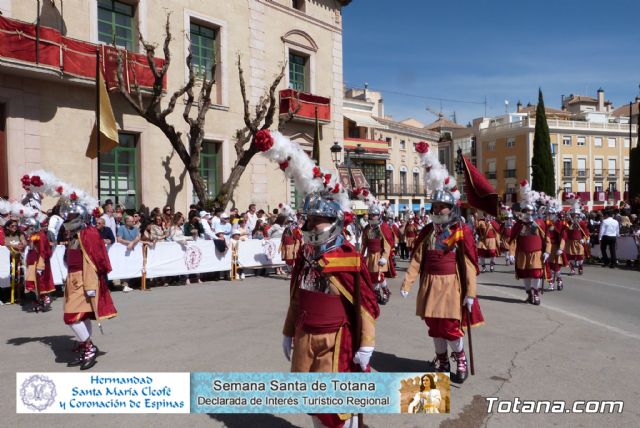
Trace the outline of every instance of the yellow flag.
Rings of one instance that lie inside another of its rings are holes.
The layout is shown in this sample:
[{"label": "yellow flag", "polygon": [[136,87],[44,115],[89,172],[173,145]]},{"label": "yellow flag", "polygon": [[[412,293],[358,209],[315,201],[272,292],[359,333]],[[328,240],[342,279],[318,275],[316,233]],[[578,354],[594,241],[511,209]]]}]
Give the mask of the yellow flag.
[{"label": "yellow flag", "polygon": [[97,134],[99,134],[100,140],[100,153],[102,154],[110,152],[114,148],[118,146],[118,133],[116,121],[113,112],[103,76],[101,70],[98,77],[99,93],[100,117],[100,133],[96,132],[97,128],[95,124],[92,131],[89,144],[85,155],[94,160],[97,156]]}]

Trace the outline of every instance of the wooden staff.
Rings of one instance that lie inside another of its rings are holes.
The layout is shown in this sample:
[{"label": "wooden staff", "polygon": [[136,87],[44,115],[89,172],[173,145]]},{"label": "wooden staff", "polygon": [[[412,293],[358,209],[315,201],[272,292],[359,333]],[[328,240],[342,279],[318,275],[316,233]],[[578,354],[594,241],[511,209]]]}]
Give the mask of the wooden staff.
[{"label": "wooden staff", "polygon": [[[456,257],[459,268],[458,269],[461,283],[462,297],[462,311],[467,310],[465,299],[467,291],[467,287],[466,264],[465,260],[463,239],[459,239],[457,247],[457,252]],[[467,311],[466,324],[467,328],[467,335],[469,344],[468,348],[469,352],[469,363],[471,375],[475,375],[474,359],[473,350],[471,328],[471,312]]]}]

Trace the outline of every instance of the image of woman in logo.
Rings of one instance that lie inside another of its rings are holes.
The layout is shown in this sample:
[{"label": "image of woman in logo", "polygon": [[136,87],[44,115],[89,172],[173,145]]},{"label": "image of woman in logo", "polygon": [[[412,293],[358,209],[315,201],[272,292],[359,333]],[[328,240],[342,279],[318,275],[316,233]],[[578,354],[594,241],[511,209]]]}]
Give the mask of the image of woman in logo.
[{"label": "image of woman in logo", "polygon": [[440,413],[439,410],[442,399],[440,391],[437,389],[434,374],[424,374],[421,379],[420,391],[416,393],[408,408],[408,413]]}]

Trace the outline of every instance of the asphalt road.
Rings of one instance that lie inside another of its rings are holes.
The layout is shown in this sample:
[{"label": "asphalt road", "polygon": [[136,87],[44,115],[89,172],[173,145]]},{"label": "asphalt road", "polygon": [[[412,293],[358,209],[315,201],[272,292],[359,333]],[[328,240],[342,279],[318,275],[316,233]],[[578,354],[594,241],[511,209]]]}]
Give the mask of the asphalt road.
[{"label": "asphalt road", "polygon": [[[540,308],[522,302],[526,294],[514,278],[512,267],[498,266],[496,272],[480,274],[478,290],[487,324],[473,331],[476,375],[452,390],[452,411],[450,415],[366,415],[366,424],[372,427],[452,427],[633,426],[640,426],[640,365],[637,361],[640,354],[640,272],[587,266],[583,276],[565,276],[565,290],[544,293]],[[112,293],[120,314],[118,318],[104,322],[105,334],[101,336],[95,327],[95,342],[104,353],[92,371],[288,371],[288,365],[281,352],[281,328],[288,301],[288,282],[281,278],[249,278],[241,282],[214,282],[154,289],[150,292]],[[15,373],[27,371],[77,372],[77,368],[66,368],[66,362],[71,359],[72,333],[63,323],[61,302],[54,302],[54,310],[44,314],[26,313],[17,306],[0,307],[1,330],[0,407],[3,417],[2,426],[97,427],[107,426],[276,427],[311,426],[307,415],[16,415],[15,410]],[[414,315],[416,286],[407,300],[400,297],[399,288],[405,264],[400,263],[400,277],[390,282],[393,294],[377,324],[377,345],[371,366],[378,371],[425,371],[434,355],[432,340],[427,336],[425,324]],[[625,405],[623,414],[487,414],[487,398],[541,400],[624,400]]]}]

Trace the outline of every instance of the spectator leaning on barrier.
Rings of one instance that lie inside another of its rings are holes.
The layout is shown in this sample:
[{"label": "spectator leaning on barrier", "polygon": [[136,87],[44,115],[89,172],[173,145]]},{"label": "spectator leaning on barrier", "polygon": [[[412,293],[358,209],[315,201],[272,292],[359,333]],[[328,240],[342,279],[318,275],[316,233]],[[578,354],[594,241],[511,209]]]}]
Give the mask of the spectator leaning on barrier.
[{"label": "spectator leaning on barrier", "polygon": [[[127,216],[124,225],[120,226],[118,230],[117,238],[117,242],[123,245],[126,245],[128,251],[132,251],[140,240],[140,233],[139,229],[134,226],[134,220],[133,216]],[[122,282],[124,292],[128,292],[132,290],[127,281]]]},{"label": "spectator leaning on barrier", "polygon": [[200,237],[204,236],[204,228],[200,223],[200,219],[197,214],[198,213],[190,210],[190,216],[188,222],[184,224],[184,232],[185,236],[190,236],[194,239],[192,240],[196,240]]},{"label": "spectator leaning on barrier", "polygon": [[231,235],[232,226],[229,221],[229,215],[225,213],[223,213],[220,217],[220,222],[216,227],[215,232],[217,236],[221,232],[226,240],[230,239]]},{"label": "spectator leaning on barrier", "polygon": [[14,249],[15,251],[22,252],[26,246],[27,242],[23,232],[19,230],[19,226],[17,220],[10,220],[5,223],[4,229],[5,239],[5,245],[10,248]]},{"label": "spectator leaning on barrier", "polygon": [[105,245],[109,245],[115,242],[115,238],[110,228],[106,226],[106,222],[104,218],[98,218],[96,221],[96,228],[99,232],[101,238],[105,241]]},{"label": "spectator leaning on barrier", "polygon": [[202,210],[199,214],[200,219],[200,223],[203,229],[204,239],[211,240],[215,238],[215,235],[212,229],[210,222],[212,218],[211,214],[206,211]]},{"label": "spectator leaning on barrier", "polygon": [[155,244],[157,242],[166,240],[170,229],[164,227],[163,217],[161,215],[157,215],[152,218],[152,223],[147,228],[144,234],[144,240]]},{"label": "spectator leaning on barrier", "polygon": [[104,215],[101,218],[105,219],[105,225],[111,229],[113,235],[115,236],[117,232],[116,223],[114,216],[114,210],[113,205],[110,199],[108,199],[103,206]]},{"label": "spectator leaning on barrier", "polygon": [[255,204],[250,204],[248,208],[246,222],[247,220],[247,226],[252,233],[255,228],[257,223],[258,217],[256,213],[256,208]]}]

